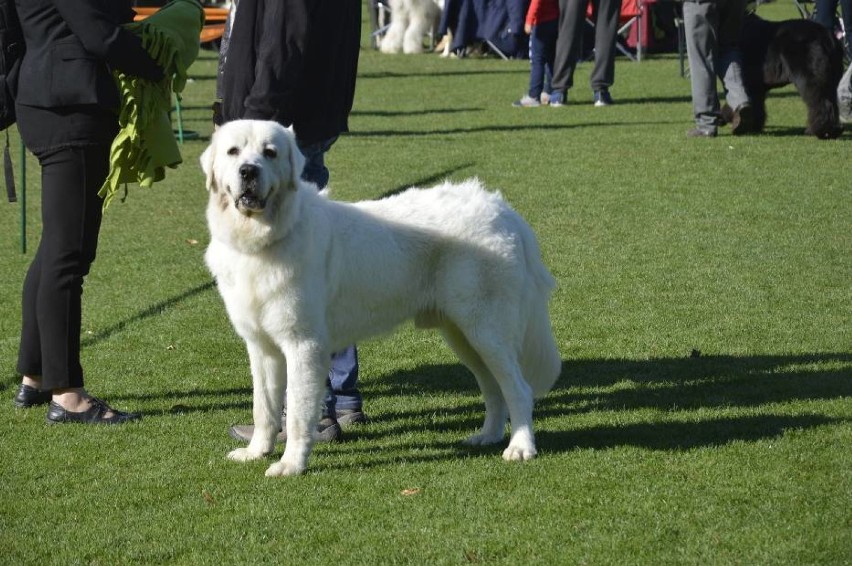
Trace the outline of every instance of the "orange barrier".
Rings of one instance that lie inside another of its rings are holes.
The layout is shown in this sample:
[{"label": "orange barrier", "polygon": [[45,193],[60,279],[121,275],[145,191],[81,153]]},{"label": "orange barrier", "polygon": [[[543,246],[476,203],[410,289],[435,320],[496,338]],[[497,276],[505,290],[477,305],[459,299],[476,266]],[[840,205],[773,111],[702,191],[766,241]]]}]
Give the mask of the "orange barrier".
[{"label": "orange barrier", "polygon": [[[200,33],[200,43],[206,43],[218,40],[224,35],[225,23],[229,10],[226,8],[204,7],[205,22]],[[134,21],[141,21],[157,12],[161,8],[155,7],[133,7],[135,12]]]}]

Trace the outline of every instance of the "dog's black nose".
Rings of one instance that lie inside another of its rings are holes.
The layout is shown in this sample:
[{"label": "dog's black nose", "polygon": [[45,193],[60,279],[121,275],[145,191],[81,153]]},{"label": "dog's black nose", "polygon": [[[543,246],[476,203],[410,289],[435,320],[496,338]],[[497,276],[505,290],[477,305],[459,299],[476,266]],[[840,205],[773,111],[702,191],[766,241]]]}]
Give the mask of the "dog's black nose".
[{"label": "dog's black nose", "polygon": [[248,164],[244,164],[239,167],[239,172],[240,178],[247,181],[256,179],[258,175],[258,168],[256,165]]}]

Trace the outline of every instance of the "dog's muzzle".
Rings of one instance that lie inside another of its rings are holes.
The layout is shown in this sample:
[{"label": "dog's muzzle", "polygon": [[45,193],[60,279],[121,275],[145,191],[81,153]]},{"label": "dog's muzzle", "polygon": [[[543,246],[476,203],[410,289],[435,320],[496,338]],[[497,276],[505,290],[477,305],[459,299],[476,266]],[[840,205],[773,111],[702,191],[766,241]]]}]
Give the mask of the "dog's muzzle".
[{"label": "dog's muzzle", "polygon": [[239,167],[240,187],[241,191],[235,200],[235,204],[238,209],[248,211],[259,211],[264,209],[266,205],[266,198],[261,198],[258,194],[259,167],[251,164],[244,164]]}]

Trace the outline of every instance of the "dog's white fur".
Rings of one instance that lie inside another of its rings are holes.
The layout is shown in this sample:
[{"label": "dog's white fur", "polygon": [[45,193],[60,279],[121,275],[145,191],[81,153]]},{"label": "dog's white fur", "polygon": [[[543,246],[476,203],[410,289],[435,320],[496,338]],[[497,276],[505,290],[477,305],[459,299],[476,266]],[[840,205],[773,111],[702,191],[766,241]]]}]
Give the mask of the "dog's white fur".
[{"label": "dog's white fur", "polygon": [[507,416],[511,423],[511,439],[502,456],[507,460],[527,460],[536,455],[532,422],[533,397],[548,392],[558,377],[562,364],[553,338],[547,307],[554,281],[541,261],[538,244],[530,226],[496,193],[487,192],[476,179],[427,189],[412,189],[384,199],[351,204],[332,201],[300,178],[304,162],[291,131],[272,122],[236,120],[219,128],[201,158],[209,192],[207,215],[212,238],[205,256],[234,326],[247,345],[253,381],[253,413],[255,432],[248,446],[232,451],[227,457],[240,461],[257,459],[271,453],[280,423],[285,384],[287,389],[287,443],[282,459],[268,468],[267,476],[300,474],[306,467],[320,413],[331,353],[367,337],[384,332],[413,317],[418,326],[437,327],[464,364],[473,372],[484,395],[486,414],[482,429],[465,442],[474,445],[498,443],[504,438]]},{"label": "dog's white fur", "polygon": [[435,0],[388,0],[391,11],[391,23],[386,33],[380,40],[380,49],[383,53],[394,54],[402,53],[409,54],[423,53],[423,38],[430,30],[434,33],[437,29],[440,20],[443,4],[443,0],[439,2]]}]

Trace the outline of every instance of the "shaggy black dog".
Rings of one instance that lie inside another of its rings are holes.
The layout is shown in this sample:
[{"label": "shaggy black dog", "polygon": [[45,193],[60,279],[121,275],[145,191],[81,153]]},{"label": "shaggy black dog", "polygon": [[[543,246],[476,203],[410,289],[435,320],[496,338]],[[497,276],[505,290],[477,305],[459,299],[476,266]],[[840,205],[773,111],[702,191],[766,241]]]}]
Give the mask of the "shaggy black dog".
[{"label": "shaggy black dog", "polygon": [[[839,117],[837,97],[837,87],[843,72],[842,64],[843,50],[841,43],[829,31],[813,21],[801,19],[776,22],[765,21],[752,13],[745,17],[740,45],[743,57],[743,80],[753,108],[753,131],[761,132],[766,122],[765,100],[768,90],[793,83],[808,108],[807,133],[822,139],[837,138],[842,132]],[[723,110],[723,118],[730,123],[733,116],[731,109],[726,106]]]}]

